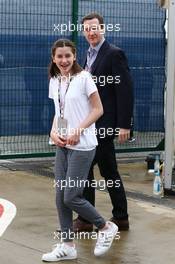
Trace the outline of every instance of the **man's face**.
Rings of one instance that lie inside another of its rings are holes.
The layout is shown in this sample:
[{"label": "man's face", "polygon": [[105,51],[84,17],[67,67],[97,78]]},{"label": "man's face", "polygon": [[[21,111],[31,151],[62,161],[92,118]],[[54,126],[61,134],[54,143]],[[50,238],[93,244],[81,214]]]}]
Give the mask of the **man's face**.
[{"label": "man's face", "polygon": [[86,39],[90,45],[94,47],[100,43],[100,42],[104,37],[104,32],[103,28],[101,28],[100,24],[97,18],[92,18],[94,19],[86,20],[84,22],[83,27],[84,31],[83,32]]}]

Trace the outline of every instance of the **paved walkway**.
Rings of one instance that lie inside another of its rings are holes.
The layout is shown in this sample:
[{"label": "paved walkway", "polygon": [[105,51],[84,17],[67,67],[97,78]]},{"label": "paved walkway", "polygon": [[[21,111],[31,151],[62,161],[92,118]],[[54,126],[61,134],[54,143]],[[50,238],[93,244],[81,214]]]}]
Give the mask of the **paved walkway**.
[{"label": "paved walkway", "polygon": [[[0,262],[3,264],[13,263],[14,264],[41,264],[41,255],[49,250],[53,244],[58,243],[54,238],[54,232],[57,225],[57,217],[56,213],[54,191],[52,178],[46,177],[25,171],[13,170],[3,167],[0,171],[0,198],[7,199],[16,205],[17,209],[16,217],[0,239]],[[115,240],[110,251],[104,256],[100,258],[93,257],[94,240],[76,240],[78,251],[78,260],[71,262],[73,263],[90,264],[88,263],[103,264],[153,264],[157,263],[162,264],[174,264],[175,256],[174,246],[175,242],[175,210],[171,208],[144,201],[139,199],[128,198],[129,211],[130,217],[130,231],[124,231],[120,233],[120,240]],[[97,207],[107,220],[111,215],[111,209],[109,197],[107,192],[97,191]],[[149,193],[152,185],[151,177],[146,184],[143,176],[137,181],[138,191],[145,190]],[[134,190],[134,180],[127,180],[127,173],[128,167],[121,165],[120,168],[124,174],[124,180],[127,190]],[[144,166],[141,170],[140,175],[145,175]],[[133,171],[137,172],[136,167]],[[70,263],[70,261],[65,262],[63,263]],[[131,167],[128,171],[132,171]]]}]

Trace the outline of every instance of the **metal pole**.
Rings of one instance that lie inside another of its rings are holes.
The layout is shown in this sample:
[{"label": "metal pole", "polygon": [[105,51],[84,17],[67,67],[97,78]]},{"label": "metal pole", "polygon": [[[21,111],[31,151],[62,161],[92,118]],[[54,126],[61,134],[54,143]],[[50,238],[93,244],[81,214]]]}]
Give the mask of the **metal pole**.
[{"label": "metal pole", "polygon": [[77,26],[76,26],[78,22],[78,1],[80,0],[72,0],[72,24],[76,25],[75,26],[75,29],[72,33],[72,40],[77,46],[78,42],[78,35]]},{"label": "metal pole", "polygon": [[165,180],[164,185],[165,189],[171,189],[172,185],[172,164],[173,160],[174,142],[173,128],[174,116],[174,105],[175,83],[175,0],[169,0],[168,13],[168,44],[167,65],[167,81],[166,102],[166,109],[165,130]]}]

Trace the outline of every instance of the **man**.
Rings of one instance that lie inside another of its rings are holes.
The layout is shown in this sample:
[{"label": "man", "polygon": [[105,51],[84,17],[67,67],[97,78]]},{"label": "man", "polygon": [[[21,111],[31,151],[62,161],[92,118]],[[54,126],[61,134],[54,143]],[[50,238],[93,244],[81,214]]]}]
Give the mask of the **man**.
[{"label": "man", "polygon": [[[84,66],[94,77],[100,95],[104,110],[104,114],[96,123],[96,128],[98,132],[97,136],[98,140],[98,144],[95,157],[88,177],[89,183],[94,179],[93,170],[94,165],[98,164],[101,176],[105,178],[106,183],[113,207],[111,221],[118,225],[119,230],[129,230],[129,225],[127,207],[127,202],[125,192],[117,167],[113,138],[116,134],[116,128],[119,128],[118,142],[122,143],[129,139],[130,135],[130,129],[133,112],[133,86],[127,63],[127,60],[122,50],[109,44],[104,37],[104,24],[103,17],[96,13],[91,13],[83,18],[82,21],[84,35],[90,46],[88,50]],[[78,218],[74,220],[74,231],[93,231],[93,225],[78,216]],[[92,184],[88,184],[84,191],[85,198],[94,205],[95,203],[95,189],[91,186]],[[110,181],[110,186],[107,185]]]}]

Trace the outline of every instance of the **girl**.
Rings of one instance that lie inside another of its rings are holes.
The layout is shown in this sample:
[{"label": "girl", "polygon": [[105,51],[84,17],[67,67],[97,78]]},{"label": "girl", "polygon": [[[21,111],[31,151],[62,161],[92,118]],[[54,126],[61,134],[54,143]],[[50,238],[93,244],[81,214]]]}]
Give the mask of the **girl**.
[{"label": "girl", "polygon": [[[119,228],[113,223],[105,220],[88,201],[83,198],[83,185],[77,183],[86,181],[91,164],[95,154],[95,149],[97,145],[97,141],[95,133],[95,122],[103,113],[103,108],[94,82],[90,74],[82,69],[76,61],[76,50],[73,43],[68,40],[59,40],[54,43],[51,51],[52,59],[50,66],[50,73],[49,98],[54,99],[55,109],[55,115],[50,135],[53,141],[57,147],[56,151],[55,170],[56,192],[56,204],[62,233],[64,233],[64,238],[63,243],[58,244],[54,250],[42,256],[42,261],[56,261],[77,258],[77,253],[73,239],[71,236],[73,225],[72,212],[74,211],[95,225],[99,230],[97,242],[93,253],[97,256],[103,255],[109,249]],[[74,182],[73,186],[68,184]]]}]

